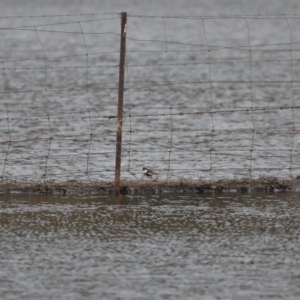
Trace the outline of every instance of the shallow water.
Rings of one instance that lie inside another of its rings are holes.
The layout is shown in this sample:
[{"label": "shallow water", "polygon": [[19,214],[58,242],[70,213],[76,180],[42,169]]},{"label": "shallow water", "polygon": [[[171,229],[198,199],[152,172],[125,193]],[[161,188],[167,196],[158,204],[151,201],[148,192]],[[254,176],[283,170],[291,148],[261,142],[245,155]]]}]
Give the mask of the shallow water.
[{"label": "shallow water", "polygon": [[1,196],[0,205],[0,299],[200,299],[282,299],[300,299],[300,243],[299,239],[300,221],[299,217],[300,209],[299,194],[294,193],[272,194],[172,195],[123,197],[120,204],[116,204],[114,197],[79,197]]},{"label": "shallow water", "polygon": [[[126,70],[125,79],[122,178],[135,179],[140,176],[143,165],[159,169],[162,179],[179,177],[216,179],[233,177],[270,175],[280,177],[296,176],[300,167],[300,139],[299,132],[300,118],[298,85],[299,77],[299,37],[298,1],[252,1],[248,3],[237,1],[224,2],[212,1],[145,1],[102,2],[90,0],[55,2],[36,1],[11,1],[4,4],[6,17],[0,17],[1,45],[1,108],[0,120],[2,166],[0,172],[5,179],[38,181],[45,178],[49,180],[112,180],[114,173],[116,120],[105,118],[116,114],[119,53],[120,11],[128,11]],[[162,18],[158,16],[203,16],[206,18]]]}]

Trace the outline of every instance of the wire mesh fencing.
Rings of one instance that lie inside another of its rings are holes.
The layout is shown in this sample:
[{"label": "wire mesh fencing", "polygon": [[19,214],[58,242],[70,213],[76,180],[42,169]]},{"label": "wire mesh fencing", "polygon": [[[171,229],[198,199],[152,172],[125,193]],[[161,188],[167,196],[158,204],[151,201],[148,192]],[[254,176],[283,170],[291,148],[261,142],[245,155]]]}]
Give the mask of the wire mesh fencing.
[{"label": "wire mesh fencing", "polygon": [[[123,127],[122,164],[121,179],[143,179],[142,167],[158,170],[160,179],[165,180],[180,178],[209,179],[272,176],[288,178],[299,175],[300,160],[299,145],[299,120],[300,112],[299,85],[300,81],[299,68],[299,15],[219,16],[141,16],[128,14]],[[21,181],[59,181],[74,180],[84,181],[113,180],[115,167],[116,119],[118,90],[120,31],[120,14],[79,14],[1,18],[1,116],[0,121],[2,166],[1,179]]]},{"label": "wire mesh fencing", "polygon": [[127,40],[127,92],[125,104],[127,114],[125,134],[124,159],[128,161],[127,168],[133,174],[144,164],[161,172],[161,178],[168,179],[177,178],[210,179],[257,178],[261,176],[274,176],[284,178],[295,178],[299,173],[300,162],[299,149],[299,122],[300,118],[299,85],[299,16],[252,16],[182,17],[135,16],[129,15],[129,28]]},{"label": "wire mesh fencing", "polygon": [[0,124],[2,163],[1,178],[22,181],[61,181],[74,179],[79,180],[96,180],[112,178],[114,170],[115,122],[109,115],[115,115],[118,83],[118,70],[119,14],[93,14],[92,15],[21,17],[2,19],[1,36],[1,120]]}]

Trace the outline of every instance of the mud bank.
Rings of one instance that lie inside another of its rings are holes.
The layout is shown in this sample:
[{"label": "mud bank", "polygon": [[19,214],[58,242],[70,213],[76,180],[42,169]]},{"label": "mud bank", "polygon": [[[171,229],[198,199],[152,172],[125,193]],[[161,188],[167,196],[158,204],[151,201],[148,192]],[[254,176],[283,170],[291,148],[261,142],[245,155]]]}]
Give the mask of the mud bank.
[{"label": "mud bank", "polygon": [[[206,180],[196,180],[180,179],[165,181],[155,181],[125,180],[121,182],[121,194],[149,194],[172,193],[184,193],[188,192],[197,193],[216,193],[239,192],[243,193],[254,192],[273,192],[300,191],[300,178],[294,179],[280,179],[273,177],[263,177],[256,179],[252,179],[247,178],[243,179],[221,180],[214,181]],[[114,194],[114,182],[81,182],[74,180],[65,182],[45,182],[33,183],[6,181],[0,182],[0,194],[33,194],[37,195],[58,194],[63,195],[80,194],[101,195]]]}]

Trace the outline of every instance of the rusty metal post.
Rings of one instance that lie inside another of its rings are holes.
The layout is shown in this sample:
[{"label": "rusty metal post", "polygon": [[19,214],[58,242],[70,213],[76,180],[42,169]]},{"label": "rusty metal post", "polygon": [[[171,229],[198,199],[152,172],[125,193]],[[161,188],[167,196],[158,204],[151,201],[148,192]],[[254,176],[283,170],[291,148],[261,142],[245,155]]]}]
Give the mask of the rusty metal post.
[{"label": "rusty metal post", "polygon": [[118,110],[116,130],[116,148],[115,171],[115,195],[120,195],[120,185],[121,163],[122,133],[123,111],[123,104],[124,82],[125,59],[126,43],[126,35],[127,13],[122,11],[121,16],[121,25],[120,48],[120,55],[119,74],[119,78],[118,101]]}]

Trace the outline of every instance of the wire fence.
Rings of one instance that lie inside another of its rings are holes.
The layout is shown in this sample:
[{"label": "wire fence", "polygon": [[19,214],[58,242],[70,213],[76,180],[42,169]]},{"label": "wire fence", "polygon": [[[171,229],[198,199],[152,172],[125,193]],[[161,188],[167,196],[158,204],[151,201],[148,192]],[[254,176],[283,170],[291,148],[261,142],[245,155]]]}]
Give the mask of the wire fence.
[{"label": "wire fence", "polygon": [[[127,28],[121,179],[143,179],[142,167],[149,167],[159,171],[161,179],[187,178],[198,179],[240,178],[244,177],[255,178],[266,175],[286,178],[299,175],[300,161],[299,143],[300,115],[299,83],[300,41],[299,31],[300,15],[212,16],[138,16],[129,14]],[[31,181],[59,181],[74,180],[83,181],[110,180],[114,179],[119,64],[120,14],[76,14],[78,15],[14,16],[0,18],[1,44],[0,50],[2,87],[0,92],[1,102],[0,130],[1,134],[2,180]]]}]

